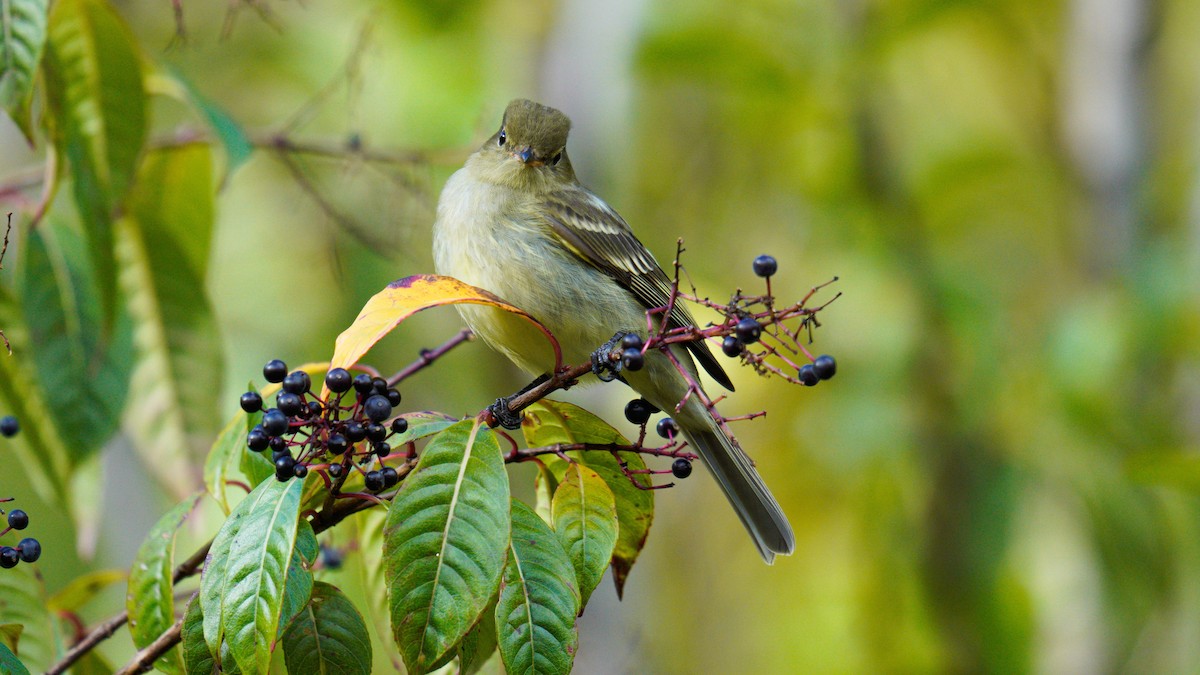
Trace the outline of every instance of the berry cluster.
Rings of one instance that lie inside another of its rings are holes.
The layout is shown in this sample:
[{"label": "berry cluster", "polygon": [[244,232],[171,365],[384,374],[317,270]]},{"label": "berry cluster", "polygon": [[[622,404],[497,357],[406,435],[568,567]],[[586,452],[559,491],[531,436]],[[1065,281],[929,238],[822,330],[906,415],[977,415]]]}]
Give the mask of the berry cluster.
[{"label": "berry cluster", "polygon": [[[628,421],[641,427],[641,433],[644,438],[646,431],[646,427],[652,415],[662,411],[642,397],[628,402],[624,410],[625,417]],[[658,435],[671,443],[680,435],[680,429],[677,422],[673,418],[665,417],[658,421],[655,428]],[[680,479],[688,478],[692,471],[691,460],[687,457],[675,457],[670,471],[675,478]]]},{"label": "berry cluster", "polygon": [[[29,537],[20,540],[16,547],[6,546],[0,546],[0,568],[13,568],[20,562],[32,563],[39,559],[41,552],[41,545],[37,539]],[[24,511],[19,509],[13,509],[7,512],[7,527],[0,531],[0,537],[14,530],[20,531],[27,528],[30,521],[28,514]],[[0,502],[14,501],[12,497],[0,499]],[[0,514],[4,514],[4,510],[0,508]]]},{"label": "berry cluster", "polygon": [[399,475],[395,468],[383,464],[393,454],[388,439],[407,430],[407,420],[401,416],[390,420],[393,410],[401,402],[401,395],[382,378],[363,373],[354,377],[342,367],[328,370],[323,383],[330,393],[326,400],[313,393],[310,375],[302,370],[290,371],[282,360],[275,359],[264,365],[263,374],[267,382],[280,384],[281,388],[275,399],[275,407],[263,410],[264,401],[258,392],[248,391],[241,396],[240,407],[248,413],[263,411],[262,421],[248,432],[247,445],[250,451],[262,452],[270,448],[277,480],[306,477],[310,469],[320,471],[326,478],[343,479],[352,469],[363,473],[367,491],[380,492],[399,483]]}]

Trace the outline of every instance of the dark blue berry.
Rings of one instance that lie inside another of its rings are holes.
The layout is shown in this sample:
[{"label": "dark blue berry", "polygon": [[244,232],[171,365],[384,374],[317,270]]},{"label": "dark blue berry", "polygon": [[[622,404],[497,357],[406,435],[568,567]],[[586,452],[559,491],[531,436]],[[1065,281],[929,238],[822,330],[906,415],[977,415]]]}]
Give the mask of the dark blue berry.
[{"label": "dark blue berry", "polygon": [[296,478],[302,479],[306,477],[308,473],[308,467],[304,464],[300,463],[296,463],[293,468],[293,473]]},{"label": "dark blue berry", "polygon": [[334,368],[327,372],[325,379],[325,384],[331,392],[340,393],[348,391],[352,385],[352,378],[349,372],[343,368]]},{"label": "dark blue berry", "polygon": [[391,415],[392,410],[392,406],[386,397],[376,394],[369,397],[364,403],[363,410],[368,419],[374,422],[381,422]]},{"label": "dark blue berry", "polygon": [[247,434],[247,445],[249,449],[256,452],[260,452],[266,449],[270,443],[271,439],[263,429],[261,425],[257,425]]},{"label": "dark blue berry", "polygon": [[678,425],[674,419],[668,417],[662,419],[657,423],[656,428],[657,433],[663,438],[670,439],[679,434],[679,429]]},{"label": "dark blue berry", "polygon": [[337,478],[341,476],[343,472],[343,466],[340,464],[333,464],[328,467],[327,471],[332,478]]},{"label": "dark blue berry", "polygon": [[322,544],[320,548],[322,564],[326,569],[335,570],[341,568],[343,561],[343,555],[338,549]]},{"label": "dark blue berry", "polygon": [[19,423],[16,417],[10,415],[0,418],[0,434],[4,437],[11,437],[15,435],[19,432]]},{"label": "dark blue berry", "polygon": [[692,472],[692,465],[691,460],[681,457],[675,459],[672,465],[671,470],[674,477],[678,479],[684,479],[690,476]]},{"label": "dark blue berry", "polygon": [[279,411],[288,416],[296,416],[300,415],[301,411],[307,409],[302,399],[298,394],[285,391],[280,393],[277,397],[276,402]]},{"label": "dark blue berry", "polygon": [[626,333],[621,340],[621,347],[624,349],[636,349],[640,351],[642,349],[644,342],[641,336],[635,333]]},{"label": "dark blue berry", "polygon": [[766,278],[774,275],[777,270],[777,262],[775,258],[769,255],[764,254],[757,257],[753,262],[753,268],[754,272],[757,276]]},{"label": "dark blue berry", "polygon": [[381,458],[386,457],[391,451],[391,445],[384,440],[374,444],[374,452]]},{"label": "dark blue berry", "polygon": [[722,350],[724,354],[730,357],[736,357],[740,355],[743,349],[743,344],[738,338],[732,335],[724,337],[722,344]]},{"label": "dark blue berry", "polygon": [[392,432],[396,434],[402,434],[407,431],[409,424],[407,419],[403,417],[398,417],[392,421],[391,428]]},{"label": "dark blue berry", "polygon": [[292,456],[284,454],[274,460],[275,468],[275,476],[280,482],[285,482],[294,477],[295,473],[296,462]]},{"label": "dark blue berry", "polygon": [[798,374],[798,378],[803,385],[808,386],[814,386],[819,383],[820,379],[812,364],[805,364],[799,368]]},{"label": "dark blue berry", "polygon": [[743,344],[752,344],[758,341],[761,335],[761,326],[758,321],[751,317],[746,317],[739,321],[736,327],[737,337]]},{"label": "dark blue berry", "polygon": [[273,359],[264,366],[263,371],[264,378],[269,382],[274,383],[282,382],[288,373],[288,369],[286,363],[278,359]]},{"label": "dark blue berry", "polygon": [[287,440],[281,437],[271,437],[268,442],[268,447],[270,447],[274,454],[285,453],[289,451],[289,446]]},{"label": "dark blue berry", "polygon": [[653,407],[644,399],[635,399],[628,402],[624,410],[625,416],[629,422],[639,425],[645,424],[653,413]]},{"label": "dark blue berry", "polygon": [[282,385],[283,391],[298,394],[306,393],[311,387],[311,379],[307,372],[301,370],[297,370],[287,375],[283,381]]},{"label": "dark blue berry", "polygon": [[827,380],[833,377],[836,373],[836,361],[831,355],[821,355],[816,358],[812,364],[817,376],[823,380]]},{"label": "dark blue berry", "polygon": [[385,483],[381,472],[377,470],[366,472],[364,479],[366,489],[371,492],[376,492],[385,489]]},{"label": "dark blue berry", "polygon": [[386,391],[386,395],[389,402],[393,408],[399,406],[402,400],[401,394],[398,390],[391,388]]},{"label": "dark blue berry", "polygon": [[384,466],[380,472],[384,482],[385,487],[389,488],[395,485],[399,482],[399,477],[397,472],[394,468]]},{"label": "dark blue berry", "polygon": [[16,566],[21,559],[17,550],[8,546],[2,546],[0,549],[0,568],[10,569]]},{"label": "dark blue berry", "polygon": [[345,428],[345,433],[346,437],[351,444],[362,440],[366,437],[366,431],[365,426],[356,421],[350,421]]},{"label": "dark blue berry", "polygon": [[321,403],[318,401],[314,400],[308,402],[306,406],[307,413],[311,417],[319,417],[323,410]]},{"label": "dark blue berry", "polygon": [[379,424],[375,423],[371,423],[365,426],[365,434],[367,439],[374,443],[377,443],[385,439],[387,432],[386,428]]},{"label": "dark blue berry", "polygon": [[386,396],[386,394],[388,387],[387,381],[381,377],[374,377],[372,380],[372,388],[371,393],[374,394]]},{"label": "dark blue berry", "polygon": [[345,436],[338,434],[332,434],[328,439],[326,445],[329,452],[335,455],[340,455],[348,450],[349,444]]},{"label": "dark blue berry", "polygon": [[239,402],[241,409],[247,413],[255,413],[262,409],[263,400],[260,393],[249,391],[242,394]]},{"label": "dark blue berry", "polygon": [[625,369],[632,371],[638,371],[644,367],[644,356],[639,348],[627,348],[622,353],[622,364]]},{"label": "dark blue berry", "polygon": [[263,430],[270,436],[277,437],[282,435],[288,431],[289,426],[287,416],[281,411],[277,409],[270,409],[264,415],[262,421]]},{"label": "dark blue berry", "polygon": [[372,376],[365,374],[359,374],[353,378],[353,386],[356,392],[362,395],[366,395],[370,393],[373,387]]},{"label": "dark blue berry", "polygon": [[16,548],[22,561],[28,563],[36,562],[40,558],[41,552],[41,546],[39,540],[32,538],[24,538],[18,544]]},{"label": "dark blue berry", "polygon": [[7,521],[9,526],[16,530],[23,530],[29,525],[29,518],[26,512],[20,509],[14,509],[8,513]]}]

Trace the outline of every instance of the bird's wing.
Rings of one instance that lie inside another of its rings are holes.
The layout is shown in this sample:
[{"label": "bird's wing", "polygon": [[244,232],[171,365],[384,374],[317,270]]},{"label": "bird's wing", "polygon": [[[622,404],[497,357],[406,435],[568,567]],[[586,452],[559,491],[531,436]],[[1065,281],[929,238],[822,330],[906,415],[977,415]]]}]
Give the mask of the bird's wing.
[{"label": "bird's wing", "polygon": [[[543,213],[549,226],[573,253],[592,266],[606,273],[635,296],[646,309],[665,307],[669,301],[672,283],[647,248],[638,240],[625,220],[599,197],[581,186],[549,193],[545,198]],[[719,384],[732,391],[734,386],[704,341],[690,342],[687,346],[702,366]],[[696,324],[682,302],[675,302],[667,323],[670,328]]]}]

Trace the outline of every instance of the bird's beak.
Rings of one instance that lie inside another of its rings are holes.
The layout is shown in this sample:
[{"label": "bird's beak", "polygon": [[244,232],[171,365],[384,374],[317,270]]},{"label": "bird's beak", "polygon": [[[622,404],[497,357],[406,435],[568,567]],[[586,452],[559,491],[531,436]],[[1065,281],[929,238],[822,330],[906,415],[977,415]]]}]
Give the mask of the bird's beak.
[{"label": "bird's beak", "polygon": [[540,166],[544,164],[544,162],[540,160],[534,159],[535,155],[532,147],[527,146],[517,150],[513,154],[523,163],[530,166]]}]

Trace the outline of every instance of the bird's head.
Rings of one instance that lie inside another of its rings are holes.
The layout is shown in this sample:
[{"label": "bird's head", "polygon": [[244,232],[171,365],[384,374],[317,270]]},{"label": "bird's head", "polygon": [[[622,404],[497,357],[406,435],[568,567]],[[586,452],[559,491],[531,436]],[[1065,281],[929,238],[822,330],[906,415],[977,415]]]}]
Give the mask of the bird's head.
[{"label": "bird's head", "polygon": [[525,99],[516,99],[507,106],[499,129],[480,149],[478,154],[487,157],[489,166],[505,181],[538,182],[551,178],[572,179],[573,173],[566,152],[566,144],[570,128],[570,119],[559,110]]}]

